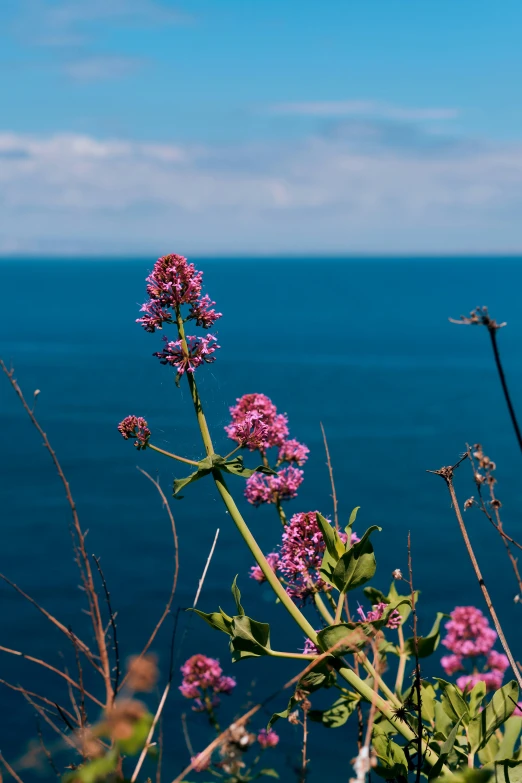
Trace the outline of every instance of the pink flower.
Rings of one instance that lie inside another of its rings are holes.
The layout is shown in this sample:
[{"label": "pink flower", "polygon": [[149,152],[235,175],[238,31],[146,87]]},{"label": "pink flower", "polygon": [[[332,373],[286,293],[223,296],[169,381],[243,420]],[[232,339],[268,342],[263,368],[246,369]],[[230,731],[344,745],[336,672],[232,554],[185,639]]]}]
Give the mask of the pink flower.
[{"label": "pink flower", "polygon": [[305,513],[294,514],[283,530],[280,554],[279,572],[285,577],[287,582],[286,591],[292,598],[302,601],[314,593],[324,589],[329,591],[330,587],[320,578],[319,571],[325,549],[325,542],[317,523],[317,511]]},{"label": "pink flower", "polygon": [[165,345],[162,351],[152,354],[159,358],[161,363],[165,365],[168,364],[176,368],[180,377],[186,372],[190,373],[194,373],[195,369],[204,363],[212,363],[216,359],[211,355],[220,347],[217,343],[216,337],[208,333],[206,337],[196,336],[186,336],[188,352],[185,352],[181,340],[173,341],[169,342],[167,337],[163,337]]},{"label": "pink flower", "polygon": [[290,439],[283,443],[279,450],[278,457],[278,462],[294,462],[298,465],[302,467],[308,458],[309,451],[308,447],[294,439]]},{"label": "pink flower", "polygon": [[469,692],[478,682],[483,681],[486,685],[486,689],[488,692],[496,690],[502,686],[503,676],[503,672],[499,672],[498,670],[487,672],[479,672],[464,675],[458,678],[456,682],[457,686],[463,692]]},{"label": "pink flower", "polygon": [[229,695],[237,684],[234,678],[227,676],[221,676],[213,687],[216,693],[223,693]]},{"label": "pink flower", "polygon": [[284,501],[292,499],[297,496],[297,490],[303,480],[304,475],[302,471],[290,465],[289,467],[282,469],[275,475],[267,475],[255,473],[246,481],[245,492],[245,496],[250,503],[256,506],[266,503],[274,503],[277,499]]},{"label": "pink flower", "polygon": [[318,647],[308,638],[306,638],[305,641],[303,651],[304,654],[320,654],[320,651]]},{"label": "pink flower", "polygon": [[230,694],[236,685],[236,681],[232,678],[223,675],[222,669],[218,661],[201,654],[196,654],[187,660],[180,669],[184,679],[178,689],[186,698],[196,700],[194,709],[203,710],[207,709],[204,696],[210,698],[212,706],[219,705],[218,693]]},{"label": "pink flower", "polygon": [[141,417],[132,416],[128,416],[118,424],[118,429],[124,439],[136,438],[134,445],[138,450],[142,450],[147,447],[151,434],[145,419]]},{"label": "pink flower", "polygon": [[244,494],[249,503],[257,507],[262,504],[274,502],[273,494],[268,481],[268,476],[258,473],[254,473],[246,482]]},{"label": "pink flower", "polygon": [[[261,569],[259,565],[251,566],[250,573],[250,577],[259,583],[263,583],[267,580]],[[276,553],[270,553],[266,555],[266,559],[271,569],[275,572],[277,571],[279,562],[279,555]]]},{"label": "pink flower", "polygon": [[257,740],[261,747],[265,749],[276,746],[279,742],[279,737],[276,732],[272,730],[268,731],[265,729],[261,729],[257,736]]},{"label": "pink flower", "polygon": [[261,421],[266,427],[263,438],[258,445],[248,444],[250,450],[260,449],[264,451],[273,446],[281,446],[288,435],[287,416],[277,413],[276,407],[266,395],[255,393],[244,395],[236,400],[236,405],[230,408],[232,419],[231,423],[224,428],[228,437],[238,442],[237,426],[250,414],[257,413]]},{"label": "pink flower", "polygon": [[513,711],[513,716],[522,717],[522,702],[519,702],[515,708],[514,713]]},{"label": "pink flower", "polygon": [[276,476],[268,476],[270,488],[277,493],[280,501],[294,499],[297,495],[297,490],[303,481],[304,475],[302,471],[292,466],[279,470]]},{"label": "pink flower", "polygon": [[188,319],[192,319],[196,321],[196,325],[205,329],[211,328],[218,319],[222,317],[222,313],[218,313],[212,308],[216,303],[210,299],[209,295],[205,295],[192,305],[189,314]]},{"label": "pink flower", "polygon": [[[359,605],[357,611],[363,622],[372,622],[380,620],[388,608],[388,604],[382,602],[372,606],[372,611],[370,611],[365,614],[363,609]],[[390,615],[386,624],[386,627],[393,629],[397,629],[401,624],[402,619],[400,614],[396,608]]]},{"label": "pink flower", "polygon": [[451,614],[451,619],[445,626],[448,635],[441,642],[451,651],[457,655],[465,657],[487,655],[491,650],[497,637],[496,632],[490,627],[487,619],[478,608],[471,606],[455,607]]},{"label": "pink flower", "polygon": [[506,655],[495,650],[491,650],[488,656],[487,661],[487,665],[493,670],[497,670],[503,674],[509,667],[509,661]]},{"label": "pink flower", "polygon": [[462,657],[457,655],[450,655],[448,656],[443,656],[441,659],[441,665],[447,675],[452,675],[458,671],[462,671],[464,670]]},{"label": "pink flower", "polygon": [[252,449],[258,449],[264,443],[268,429],[268,425],[263,422],[263,416],[257,410],[246,414],[244,418],[229,426],[235,429],[234,439],[237,440],[238,444],[243,447],[248,447]]}]

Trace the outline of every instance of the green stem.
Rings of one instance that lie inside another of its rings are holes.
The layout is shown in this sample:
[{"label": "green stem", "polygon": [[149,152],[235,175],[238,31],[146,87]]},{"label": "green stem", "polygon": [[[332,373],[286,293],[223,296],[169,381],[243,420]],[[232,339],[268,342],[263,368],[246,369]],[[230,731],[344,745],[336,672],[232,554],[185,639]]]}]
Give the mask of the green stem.
[{"label": "green stem", "polygon": [[313,628],[288,595],[273,570],[268,563],[263,553],[249,529],[238,509],[229,491],[223,476],[219,470],[214,470],[213,475],[217,488],[231,517],[267,580],[281,602],[304,633],[315,645],[317,641],[317,634]]},{"label": "green stem", "polygon": [[314,660],[319,656],[316,654],[292,653],[288,652],[283,652],[272,650],[268,651],[268,655],[274,657],[294,659],[307,660]]},{"label": "green stem", "polygon": [[360,651],[356,654],[359,661],[368,674],[376,681],[380,689],[395,706],[397,708],[402,707],[402,703],[386,684],[382,678],[378,673],[364,652]]},{"label": "green stem", "polygon": [[344,606],[344,593],[340,592],[338,602],[336,609],[334,621],[334,624],[339,624],[341,620],[342,611]]},{"label": "green stem", "polygon": [[334,619],[323,602],[322,598],[318,593],[314,593],[313,598],[315,604],[318,610],[325,621],[328,625],[334,625]]},{"label": "green stem", "polygon": [[[194,407],[207,455],[212,455],[214,451],[210,434],[199,395],[193,373],[186,373],[187,379]],[[188,356],[188,348],[185,336],[182,316],[178,305],[176,308],[176,314],[178,331],[184,352]]]},{"label": "green stem", "polygon": [[196,461],[181,457],[155,446],[149,442],[147,447],[153,450],[168,457],[176,460],[181,462],[196,466],[198,466],[198,462]]},{"label": "green stem", "polygon": [[[407,741],[417,741],[417,737],[414,731],[403,721],[397,717],[393,708],[386,702],[365,682],[360,679],[353,670],[343,667],[338,670],[343,679],[363,697],[371,704],[374,703],[377,708]],[[439,758],[438,754],[428,746],[423,739],[423,749],[426,760],[432,767],[438,762]],[[446,765],[442,765],[441,774],[447,775],[452,774]]]},{"label": "green stem", "polygon": [[399,695],[402,691],[406,663],[408,657],[405,651],[403,630],[400,625],[398,629],[399,647],[399,661],[396,680],[395,687],[395,692]]}]

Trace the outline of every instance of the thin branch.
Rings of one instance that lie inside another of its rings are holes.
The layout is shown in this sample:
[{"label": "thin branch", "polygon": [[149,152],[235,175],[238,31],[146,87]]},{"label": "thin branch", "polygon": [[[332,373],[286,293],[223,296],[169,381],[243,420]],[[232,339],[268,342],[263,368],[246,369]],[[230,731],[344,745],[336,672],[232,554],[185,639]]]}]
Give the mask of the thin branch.
[{"label": "thin branch", "polygon": [[195,756],[194,751],[189,734],[186,716],[186,713],[182,713],[181,719],[183,734],[186,746],[190,756]]},{"label": "thin branch", "polygon": [[0,751],[0,761],[3,765],[8,773],[12,776],[17,783],[23,783],[22,779],[19,776],[3,756]]},{"label": "thin branch", "polygon": [[[163,506],[166,510],[170,521],[173,539],[174,549],[174,567],[172,585],[168,600],[162,614],[159,619],[148,640],[141,652],[139,658],[146,654],[169,613],[172,605],[176,590],[179,574],[179,543],[175,521],[171,508],[166,496],[161,487],[159,480],[155,479],[138,465],[138,470],[148,479],[154,484],[161,498]],[[122,682],[122,687],[128,676],[128,672]]]},{"label": "thin branch", "polygon": [[20,595],[33,605],[39,611],[56,627],[70,639],[87,658],[96,670],[103,675],[103,672],[99,665],[95,662],[94,657],[88,645],[68,629],[56,618],[52,615],[46,609],[41,606],[29,595],[24,591],[15,583],[2,573],[0,573],[0,578],[14,589]]},{"label": "thin branch", "polygon": [[415,681],[414,685],[417,697],[418,726],[417,727],[417,756],[416,783],[420,783],[422,770],[424,759],[423,755],[422,728],[422,709],[421,676],[418,649],[417,616],[414,586],[413,585],[413,576],[411,550],[411,535],[408,531],[408,561],[409,581],[412,611],[414,648],[415,666]]},{"label": "thin branch", "polygon": [[94,555],[92,555],[101,579],[107,605],[112,630],[115,658],[115,673],[113,687],[113,702],[117,695],[120,675],[120,658],[116,624],[115,619],[115,615],[112,609],[110,595],[104,574],[100,564],[100,560]]},{"label": "thin branch", "polygon": [[508,659],[518,684],[522,689],[522,677],[510,649],[499,621],[496,611],[494,607],[472,547],[459,506],[453,483],[453,477],[454,471],[469,455],[467,452],[455,465],[441,468],[435,471],[427,471],[441,476],[444,480],[448,488],[452,503],[467,551],[473,566],[474,570],[500,641]]},{"label": "thin branch", "polygon": [[[72,686],[78,690],[82,690],[77,682],[76,682],[67,674],[66,674],[55,667],[42,660],[26,654],[22,652],[10,649],[0,645],[0,651],[20,657],[24,659],[35,663],[57,674],[71,684]],[[95,703],[102,708],[104,707],[103,703],[87,691],[84,690],[85,695]]]},{"label": "thin branch", "polygon": [[27,694],[23,694],[25,698],[28,702],[38,713],[44,720],[68,745],[76,750],[77,749],[75,743],[71,740],[69,736],[62,731],[51,719],[43,709],[30,698]]},{"label": "thin branch", "polygon": [[334,516],[334,521],[336,530],[339,530],[338,510],[338,502],[335,485],[331,460],[328,444],[324,427],[321,421],[320,423],[326,455],[327,463],[331,485]]},{"label": "thin branch", "polygon": [[216,546],[220,530],[219,527],[216,532],[210,552],[208,557],[201,577],[198,584],[198,587],[193,604],[194,609],[197,605],[202,589]]},{"label": "thin branch", "polygon": [[[519,596],[522,596],[522,578],[518,566],[518,560],[513,554],[510,547],[510,543],[522,550],[521,545],[505,533],[500,515],[500,501],[496,498],[494,486],[496,481],[493,475],[494,462],[489,461],[488,468],[485,468],[486,482],[489,486],[490,496],[490,505],[494,510],[496,522],[488,510],[482,492],[482,483],[481,474],[475,469],[474,456],[469,444],[467,444],[468,453],[480,502],[480,508],[500,536],[513,569],[519,590]],[[483,455],[483,453],[478,443],[473,449]]]},{"label": "thin branch", "polygon": [[74,709],[79,711],[79,722],[81,727],[83,728],[87,721],[87,717],[85,705],[85,694],[83,676],[83,671],[78,651],[76,644],[74,644],[76,662],[78,674],[78,681],[80,688],[80,705],[78,710],[78,708],[72,692],[70,694],[70,698]]},{"label": "thin branch", "polygon": [[[46,704],[53,707],[58,708],[57,703],[41,695],[26,689],[21,686],[16,686],[0,678],[0,683],[10,689],[30,696],[38,699]],[[61,709],[66,716],[73,722],[77,722],[72,714],[65,709],[66,708],[61,707]]]},{"label": "thin branch", "polygon": [[450,323],[469,325],[482,325],[487,328],[491,341],[495,362],[510,416],[520,449],[522,450],[522,433],[516,415],[509,391],[497,343],[497,333],[499,329],[506,326],[506,322],[500,323],[490,317],[487,307],[477,307],[471,312],[469,317],[463,316],[459,319],[449,319]]},{"label": "thin branch", "polygon": [[61,778],[61,775],[55,764],[53,759],[51,753],[46,746],[44,741],[40,723],[41,722],[37,721],[37,732],[42,750],[45,755],[50,766],[55,775],[59,778]]},{"label": "thin branch", "polygon": [[154,718],[148,735],[146,741],[139,758],[131,778],[131,783],[135,782],[140,771],[146,756],[151,746],[151,741],[157,724],[160,719],[171,685],[171,681],[169,681],[165,688]]},{"label": "thin branch", "polygon": [[112,690],[110,678],[110,665],[106,643],[104,635],[100,609],[89,560],[85,546],[85,536],[81,528],[75,503],[69,485],[57,456],[51,445],[49,440],[35,416],[34,410],[30,408],[26,401],[22,391],[14,376],[14,369],[9,370],[1,358],[0,367],[10,382],[12,387],[33,424],[42,438],[45,447],[49,453],[64,487],[65,494],[71,510],[74,529],[76,533],[77,541],[78,562],[84,588],[87,595],[90,611],[90,615],[102,665],[107,701],[108,705],[112,695]]}]

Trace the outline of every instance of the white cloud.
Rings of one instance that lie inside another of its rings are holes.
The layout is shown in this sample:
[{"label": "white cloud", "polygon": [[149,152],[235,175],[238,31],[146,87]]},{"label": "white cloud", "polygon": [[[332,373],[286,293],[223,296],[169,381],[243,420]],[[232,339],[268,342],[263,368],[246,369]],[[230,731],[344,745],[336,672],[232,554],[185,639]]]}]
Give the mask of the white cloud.
[{"label": "white cloud", "polygon": [[429,252],[522,250],[519,215],[522,202],[522,143],[501,146],[455,141],[416,131],[409,147],[410,129],[400,124],[393,130],[366,123],[359,127],[342,126],[337,134],[298,141],[223,146],[141,143],[76,135],[28,136],[11,133],[0,134],[0,252],[90,253],[191,252]]},{"label": "white cloud", "polygon": [[375,101],[363,100],[348,100],[342,101],[291,102],[273,104],[267,109],[271,114],[317,117],[341,117],[364,116],[381,119],[404,120],[443,120],[452,119],[458,116],[458,110],[450,108],[426,108],[404,107]]},{"label": "white cloud", "polygon": [[118,79],[126,76],[134,71],[142,65],[143,61],[138,58],[118,56],[87,56],[72,60],[67,62],[62,65],[62,70],[69,76],[78,81],[93,81],[114,79]]}]

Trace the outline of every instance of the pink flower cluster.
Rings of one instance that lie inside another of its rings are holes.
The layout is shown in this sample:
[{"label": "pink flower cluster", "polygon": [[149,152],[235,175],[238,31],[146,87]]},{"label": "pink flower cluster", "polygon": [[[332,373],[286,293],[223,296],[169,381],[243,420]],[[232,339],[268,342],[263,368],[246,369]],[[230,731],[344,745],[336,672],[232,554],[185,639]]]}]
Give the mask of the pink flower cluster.
[{"label": "pink flower cluster", "polygon": [[[325,542],[317,523],[317,511],[305,513],[294,514],[282,531],[282,543],[279,552],[272,552],[265,557],[274,572],[280,574],[286,584],[286,591],[294,599],[303,602],[312,594],[319,591],[332,589],[320,577],[319,572],[325,549]],[[256,565],[250,569],[250,576],[261,584],[266,580],[260,567]],[[360,540],[356,533],[351,533],[351,545]],[[346,543],[346,533],[339,532],[340,538]]]},{"label": "pink flower cluster", "polygon": [[118,429],[124,439],[135,438],[134,446],[139,450],[145,449],[147,447],[151,434],[145,419],[141,417],[132,416],[128,416],[118,424]]},{"label": "pink flower cluster", "polygon": [[[357,611],[363,622],[371,622],[380,620],[388,608],[388,604],[381,602],[372,607],[366,614],[361,606],[358,607]],[[402,619],[399,612],[396,608],[390,615],[386,624],[386,627],[393,629],[397,629],[401,624]]]},{"label": "pink flower cluster", "polygon": [[[259,583],[263,583],[267,580],[261,569],[259,565],[251,566],[250,573],[250,577]],[[279,563],[279,554],[273,552],[266,555],[266,559],[271,569],[276,573],[278,569]]]},{"label": "pink flower cluster", "polygon": [[236,685],[235,679],[224,675],[221,667],[218,661],[202,654],[196,654],[187,660],[180,669],[183,676],[182,684],[178,687],[182,695],[189,699],[195,700],[194,710],[204,710],[208,698],[212,707],[219,705],[219,698],[217,694],[230,694]]},{"label": "pink flower cluster", "polygon": [[290,463],[294,462],[300,466],[304,465],[308,457],[309,451],[308,447],[294,439],[289,439],[283,443],[279,450],[278,457],[278,463],[288,462]]},{"label": "pink flower cluster", "polygon": [[276,502],[277,500],[284,501],[292,499],[297,496],[297,491],[303,480],[303,471],[291,466],[289,466],[278,471],[276,475],[267,475],[258,473],[254,473],[246,482],[245,491],[245,496],[251,505],[258,506],[264,503],[270,504]]},{"label": "pink flower cluster", "polygon": [[[277,413],[277,408],[267,396],[263,394],[253,393],[244,395],[236,400],[236,405],[230,408],[232,419],[231,423],[224,428],[229,438],[241,445],[247,445],[251,451],[258,449],[264,453],[269,448],[275,446],[281,447],[289,433],[288,428],[288,423],[286,415]],[[255,413],[259,420],[265,427],[263,435],[256,443],[243,443],[243,435],[245,423],[248,419]]]},{"label": "pink flower cluster", "polygon": [[186,340],[188,352],[185,352],[181,340],[173,341],[169,341],[167,337],[163,337],[164,343],[164,347],[162,351],[156,352],[153,355],[159,358],[161,363],[165,365],[169,364],[177,369],[179,376],[183,375],[185,372],[194,373],[196,368],[205,362],[210,363],[216,360],[212,354],[220,347],[217,343],[216,337],[208,333],[206,337],[196,336],[187,336]]},{"label": "pink flower cluster", "polygon": [[[458,687],[464,692],[472,689],[477,682],[481,681],[485,682],[488,691],[495,690],[501,687],[505,671],[509,665],[509,661],[505,655],[492,649],[497,637],[496,631],[489,626],[489,621],[478,608],[471,606],[461,606],[454,609],[451,614],[451,619],[445,626],[447,633],[441,643],[450,650],[452,654],[441,658],[441,664],[444,670],[449,676],[461,671],[465,673],[465,663],[472,665],[472,671],[459,677],[456,682]],[[479,663],[482,658],[482,669],[479,668]]]},{"label": "pink flower cluster", "polygon": [[257,736],[257,740],[262,749],[266,749],[271,747],[275,747],[279,742],[279,736],[275,731],[271,730],[261,729]]},{"label": "pink flower cluster", "polygon": [[170,254],[158,259],[155,264],[152,272],[147,278],[147,292],[150,298],[140,309],[145,315],[137,320],[145,330],[152,333],[157,329],[162,329],[164,323],[173,323],[175,319],[169,310],[174,310],[184,304],[190,305],[190,310],[186,320],[195,320],[197,325],[209,330],[222,315],[211,308],[216,304],[207,295],[201,296],[202,282],[203,273],[196,270],[193,264],[187,262],[186,257]]},{"label": "pink flower cluster", "polygon": [[[325,547],[324,539],[317,522],[317,511],[305,513],[296,513],[285,527],[282,534],[282,543],[280,548],[278,569],[287,582],[286,591],[293,599],[303,602],[310,596],[316,592],[331,589],[319,575],[319,570],[322,563]],[[356,534],[352,533],[351,544],[355,543],[358,539]],[[342,540],[346,541],[345,533],[339,533]]]}]

